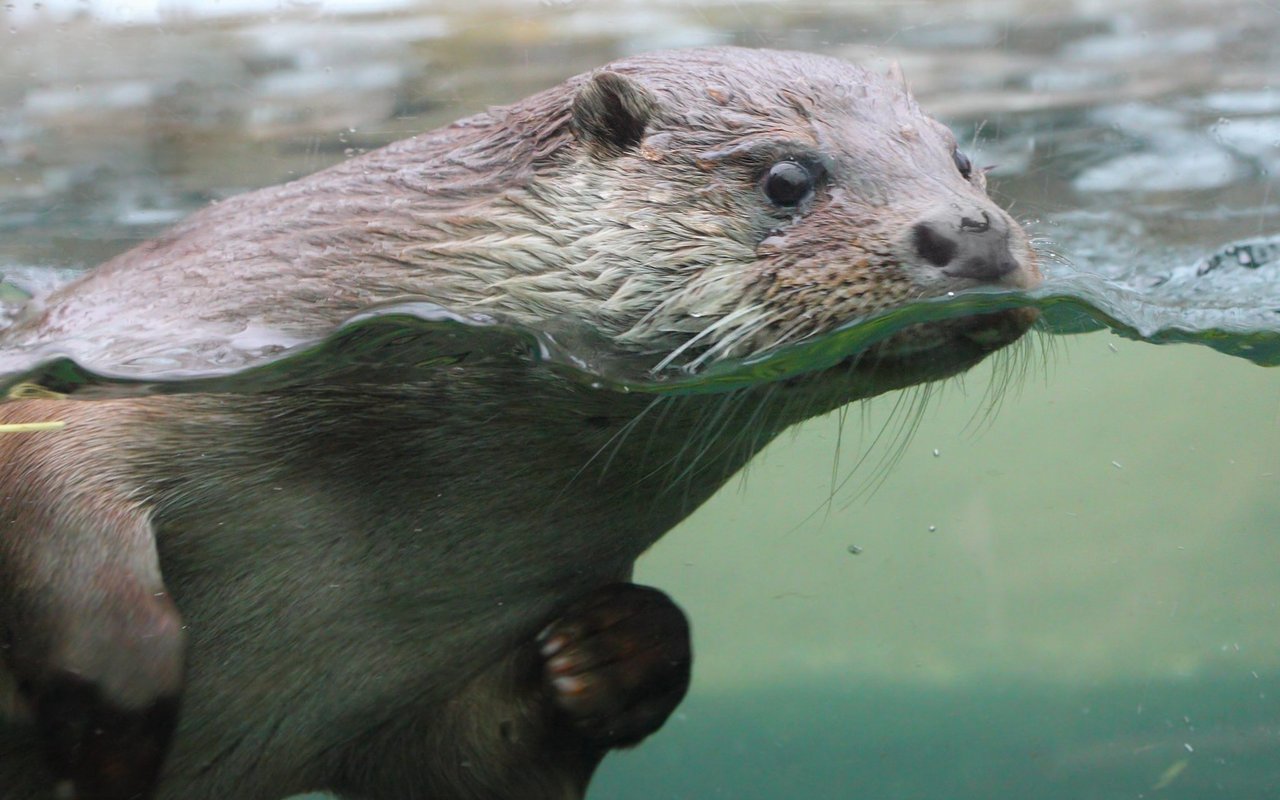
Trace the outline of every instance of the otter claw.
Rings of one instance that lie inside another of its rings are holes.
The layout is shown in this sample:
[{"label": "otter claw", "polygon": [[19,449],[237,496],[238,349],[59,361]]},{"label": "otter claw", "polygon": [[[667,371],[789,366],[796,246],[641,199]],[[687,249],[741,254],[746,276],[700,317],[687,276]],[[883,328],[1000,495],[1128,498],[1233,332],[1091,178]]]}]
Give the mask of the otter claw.
[{"label": "otter claw", "polygon": [[687,692],[692,659],[687,618],[665,593],[648,587],[623,583],[604,586],[569,606],[538,638],[539,650],[543,657],[543,678],[556,707],[578,734],[603,747],[631,746],[659,729]]}]

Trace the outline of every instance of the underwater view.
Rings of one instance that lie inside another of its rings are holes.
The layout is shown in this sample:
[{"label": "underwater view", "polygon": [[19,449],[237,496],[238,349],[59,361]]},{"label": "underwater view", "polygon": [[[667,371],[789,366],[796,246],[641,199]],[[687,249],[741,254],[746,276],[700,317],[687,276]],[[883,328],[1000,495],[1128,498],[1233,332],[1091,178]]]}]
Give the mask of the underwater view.
[{"label": "underwater view", "polygon": [[[1280,103],[1280,5],[1250,0],[1158,0],[791,2],[343,0],[285,3],[112,0],[17,1],[0,6],[0,314],[10,323],[26,303],[205,207],[247,191],[292,180],[420,132],[527,96],[618,58],[660,49],[728,45],[820,52],[887,74],[897,65],[921,107],[951,128],[997,204],[1028,229],[1044,280],[1037,288],[959,291],[850,319],[825,336],[721,359],[705,348],[617,354],[574,318],[532,329],[514,319],[451,308],[432,297],[407,296],[311,329],[233,331],[215,339],[175,326],[157,347],[148,316],[114,328],[113,339],[35,340],[0,351],[0,385],[95,397],[264,392],[320,379],[393,381],[470,359],[522,358],[589,388],[674,402],[824,370],[921,324],[1033,306],[1041,313],[1029,336],[961,375],[847,405],[786,431],[639,560],[633,580],[669,593],[690,618],[695,656],[691,691],[664,727],[637,747],[605,757],[587,795],[594,800],[725,798],[1081,800],[1280,797],[1280,375]],[[162,288],[141,306],[164,305]]]}]

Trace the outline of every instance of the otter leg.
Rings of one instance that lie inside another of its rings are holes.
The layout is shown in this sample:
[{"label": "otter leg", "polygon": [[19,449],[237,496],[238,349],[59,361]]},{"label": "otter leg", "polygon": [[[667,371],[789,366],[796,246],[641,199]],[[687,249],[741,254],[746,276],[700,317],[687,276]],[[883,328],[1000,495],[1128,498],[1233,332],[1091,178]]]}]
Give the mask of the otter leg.
[{"label": "otter leg", "polygon": [[144,511],[109,489],[95,468],[93,446],[75,440],[70,423],[55,444],[41,444],[21,433],[0,443],[0,630],[3,661],[18,688],[17,698],[37,735],[58,788],[54,796],[79,800],[131,800],[150,796],[175,724],[182,680],[184,639],[181,620],[162,583],[152,527]]},{"label": "otter leg", "polygon": [[660,590],[628,583],[606,585],[571,604],[539,637],[540,652],[544,659],[544,678],[562,722],[588,745],[604,749],[634,745],[660,728],[688,691],[692,658],[687,618],[669,597]]},{"label": "otter leg", "polygon": [[450,696],[447,702],[419,709],[417,718],[409,706],[390,709],[397,716],[381,725],[364,723],[370,733],[333,760],[338,771],[329,784],[340,796],[373,800],[428,798],[435,800],[581,800],[593,773],[610,748],[633,745],[659,728],[687,691],[691,662],[688,624],[683,614],[666,595],[654,589],[628,584],[612,584],[591,592],[564,608],[536,641],[532,638]]}]

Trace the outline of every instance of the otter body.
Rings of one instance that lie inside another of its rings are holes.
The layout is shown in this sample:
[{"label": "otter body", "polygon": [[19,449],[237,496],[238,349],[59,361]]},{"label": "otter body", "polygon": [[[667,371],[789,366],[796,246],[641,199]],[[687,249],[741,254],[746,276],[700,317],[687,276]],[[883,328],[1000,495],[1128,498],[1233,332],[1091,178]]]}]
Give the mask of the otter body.
[{"label": "otter body", "polygon": [[[600,757],[658,728],[687,687],[689,656],[683,618],[660,594],[627,584],[633,561],[788,425],[856,399],[962,371],[1025,332],[1033,315],[1013,311],[910,328],[826,371],[722,394],[660,399],[593,388],[513,353],[444,365],[400,379],[379,373],[258,392],[12,400],[0,406],[2,422],[66,420],[63,431],[0,436],[0,614],[14,713],[0,741],[0,778],[12,800],[54,796],[267,800],[318,789],[356,798],[580,798]],[[583,321],[622,355],[697,366],[815,337],[866,314],[976,285],[1028,288],[1039,278],[1024,232],[994,204],[947,130],[923,114],[897,83],[829,58],[722,47],[634,57],[542,93],[287,184],[225,201],[99,268],[26,312],[0,343],[15,352],[64,341],[83,363],[126,366],[182,349],[211,355],[245,330],[314,338],[367,307],[408,295],[535,329],[563,319]]]}]

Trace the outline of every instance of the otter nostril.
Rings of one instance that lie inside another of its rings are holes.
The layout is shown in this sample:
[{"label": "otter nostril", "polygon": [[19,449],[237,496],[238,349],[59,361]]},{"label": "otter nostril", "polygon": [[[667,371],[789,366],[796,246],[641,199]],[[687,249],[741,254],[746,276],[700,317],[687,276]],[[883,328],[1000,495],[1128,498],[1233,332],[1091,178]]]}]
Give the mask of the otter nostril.
[{"label": "otter nostril", "polygon": [[978,233],[983,233],[987,231],[991,228],[991,222],[989,214],[985,211],[982,212],[983,221],[978,221],[968,217],[962,217],[960,223],[960,227],[962,231]]},{"label": "otter nostril", "polygon": [[916,224],[913,229],[913,242],[916,252],[924,259],[935,266],[941,268],[947,265],[955,258],[958,248],[956,243],[950,238],[934,229],[927,223],[922,222]]},{"label": "otter nostril", "polygon": [[1020,265],[1010,257],[994,255],[976,256],[965,259],[957,269],[946,273],[955,277],[962,277],[985,281],[996,281],[1018,269]]}]

